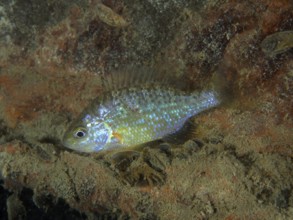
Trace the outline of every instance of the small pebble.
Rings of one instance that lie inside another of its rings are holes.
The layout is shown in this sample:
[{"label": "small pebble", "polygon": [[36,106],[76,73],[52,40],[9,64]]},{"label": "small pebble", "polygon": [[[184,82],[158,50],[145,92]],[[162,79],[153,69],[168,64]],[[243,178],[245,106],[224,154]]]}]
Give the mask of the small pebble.
[{"label": "small pebble", "polygon": [[163,143],[159,145],[160,150],[166,154],[169,155],[171,154],[171,145],[167,143]]},{"label": "small pebble", "polygon": [[6,202],[7,211],[8,217],[9,220],[20,219],[26,219],[26,210],[21,200],[19,199],[17,194],[15,193],[8,197],[8,198]]},{"label": "small pebble", "polygon": [[186,148],[191,149],[195,151],[199,150],[200,148],[200,146],[193,140],[189,140],[187,141],[182,145]]},{"label": "small pebble", "polygon": [[221,135],[216,135],[218,136],[214,136],[210,138],[209,137],[209,142],[213,144],[218,144],[222,142],[223,140],[223,136]]}]

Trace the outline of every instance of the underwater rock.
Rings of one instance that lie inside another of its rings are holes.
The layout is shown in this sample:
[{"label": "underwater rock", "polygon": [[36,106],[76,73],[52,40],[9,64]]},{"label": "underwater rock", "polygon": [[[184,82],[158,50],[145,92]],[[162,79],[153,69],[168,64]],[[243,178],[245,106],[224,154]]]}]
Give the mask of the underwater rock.
[{"label": "underwater rock", "polygon": [[[30,217],[29,208],[33,207],[46,217],[62,213],[77,219],[103,218],[114,219],[282,219],[292,219],[292,189],[293,103],[293,61],[289,35],[277,44],[264,43],[269,39],[293,30],[293,4],[291,0],[233,1],[166,0],[152,1],[117,0],[87,1],[82,0],[66,1],[16,0],[12,1],[0,1],[0,153],[1,205],[5,210],[7,197],[12,193],[17,193],[26,211],[26,215]],[[115,161],[114,166],[100,155],[78,154],[62,147],[61,140],[65,130],[73,119],[96,97],[104,92],[97,76],[108,75],[114,70],[120,70],[127,65],[146,66],[174,77],[180,77],[188,90],[202,90],[208,87],[213,75],[220,74],[228,81],[233,100],[216,108],[198,115],[191,120],[198,126],[190,131],[190,137],[182,143],[172,143],[156,148],[162,141],[147,147],[143,153]],[[102,3],[104,17],[96,10]]]},{"label": "underwater rock", "polygon": [[9,220],[20,219],[26,219],[27,217],[26,209],[25,208],[23,204],[18,197],[19,196],[15,193],[11,195],[10,195],[7,200],[6,204],[7,206],[7,210],[8,218]]}]

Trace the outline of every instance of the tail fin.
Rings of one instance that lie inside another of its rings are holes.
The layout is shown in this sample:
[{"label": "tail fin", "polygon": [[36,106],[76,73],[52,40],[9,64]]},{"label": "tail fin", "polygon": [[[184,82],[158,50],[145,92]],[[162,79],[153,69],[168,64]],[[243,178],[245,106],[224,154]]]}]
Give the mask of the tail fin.
[{"label": "tail fin", "polygon": [[221,104],[227,104],[231,103],[234,98],[233,90],[231,81],[230,83],[225,74],[225,73],[220,70],[219,70],[213,74],[211,82],[211,87],[214,92],[215,92],[217,97]]}]

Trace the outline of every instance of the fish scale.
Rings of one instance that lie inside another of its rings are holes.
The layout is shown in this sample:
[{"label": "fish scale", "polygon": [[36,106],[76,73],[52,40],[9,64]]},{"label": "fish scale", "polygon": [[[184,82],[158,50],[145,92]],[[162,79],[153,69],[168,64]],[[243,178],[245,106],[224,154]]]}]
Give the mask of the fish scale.
[{"label": "fish scale", "polygon": [[70,137],[71,129],[65,135],[64,142],[65,146],[79,151],[90,152],[110,149],[115,148],[120,148],[138,145],[164,137],[181,129],[186,121],[191,117],[203,111],[218,105],[220,102],[217,98],[216,92],[210,91],[195,92],[190,94],[177,89],[172,89],[156,85],[157,86],[134,87],[126,88],[115,91],[108,92],[101,97],[95,100],[93,104],[84,111],[76,122],[70,127],[82,127],[86,132],[86,139],[82,140],[78,137],[74,138]]}]

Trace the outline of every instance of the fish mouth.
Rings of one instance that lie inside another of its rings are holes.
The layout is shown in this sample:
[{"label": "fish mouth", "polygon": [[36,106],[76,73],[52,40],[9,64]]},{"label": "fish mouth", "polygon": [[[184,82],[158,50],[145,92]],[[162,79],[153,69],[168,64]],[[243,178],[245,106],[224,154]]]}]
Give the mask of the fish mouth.
[{"label": "fish mouth", "polygon": [[62,141],[62,145],[67,149],[80,152],[87,152],[82,149],[84,148],[81,148],[78,144],[72,143],[74,142],[67,139],[65,139]]},{"label": "fish mouth", "polygon": [[66,136],[65,135],[62,141],[62,145],[66,148],[75,151],[83,153],[90,153],[95,152],[90,144],[86,144],[82,142],[78,142],[74,139]]},{"label": "fish mouth", "polygon": [[74,148],[72,148],[72,144],[70,144],[70,143],[67,139],[63,138],[62,141],[62,145],[67,148],[72,149]]},{"label": "fish mouth", "polygon": [[63,135],[62,141],[62,145],[67,148],[71,149],[75,149],[72,147],[74,144],[72,138],[71,139],[68,133],[69,132],[64,132],[66,133]]}]

